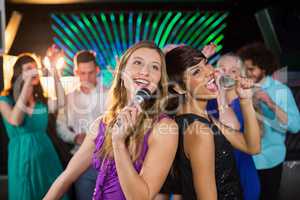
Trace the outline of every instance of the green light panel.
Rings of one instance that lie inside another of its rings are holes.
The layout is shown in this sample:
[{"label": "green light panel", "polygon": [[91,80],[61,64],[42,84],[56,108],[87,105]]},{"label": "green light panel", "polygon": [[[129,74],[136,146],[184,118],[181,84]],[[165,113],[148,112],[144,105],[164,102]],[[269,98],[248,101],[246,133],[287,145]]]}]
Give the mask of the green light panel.
[{"label": "green light panel", "polygon": [[218,45],[216,57],[211,60],[216,60],[222,50],[224,37],[224,30],[226,27],[226,18],[229,12],[211,11],[185,12],[173,11],[160,11],[146,12],[138,11],[136,12],[101,12],[95,13],[51,14],[52,24],[52,29],[55,35],[53,39],[56,44],[66,52],[66,59],[67,67],[63,74],[67,75],[71,75],[73,70],[73,65],[72,61],[74,56],[77,51],[85,49],[92,50],[97,53],[97,64],[101,67],[103,74],[105,83],[109,85],[113,77],[107,69],[108,66],[115,67],[115,56],[121,56],[124,51],[133,44],[141,40],[148,40],[153,41],[161,48],[168,44],[187,44],[200,49],[205,45],[213,42]]}]

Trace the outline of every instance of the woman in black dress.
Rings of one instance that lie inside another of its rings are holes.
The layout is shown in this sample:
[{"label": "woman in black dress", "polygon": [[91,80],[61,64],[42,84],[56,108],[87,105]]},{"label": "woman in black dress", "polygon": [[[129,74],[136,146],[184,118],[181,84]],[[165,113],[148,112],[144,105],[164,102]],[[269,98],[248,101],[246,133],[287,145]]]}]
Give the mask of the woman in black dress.
[{"label": "woman in black dress", "polygon": [[[206,112],[207,101],[218,97],[218,88],[215,82],[215,71],[211,65],[207,64],[207,60],[201,52],[188,46],[182,46],[174,49],[166,54],[166,60],[168,75],[173,85],[172,89],[174,93],[174,104],[170,105],[171,111],[177,113],[176,118],[180,132],[180,137],[178,151],[178,159],[174,165],[178,170],[180,175],[182,186],[182,196],[184,200],[192,200],[196,199],[207,200],[240,200],[243,198],[234,159],[233,151],[233,147],[248,153],[253,154],[260,152],[260,134],[259,127],[252,104],[251,93],[252,82],[243,78],[238,79],[237,93],[239,94],[243,116],[245,120],[245,133],[243,134],[226,126],[209,116]],[[226,105],[221,105],[218,112],[221,112],[229,107]]]}]

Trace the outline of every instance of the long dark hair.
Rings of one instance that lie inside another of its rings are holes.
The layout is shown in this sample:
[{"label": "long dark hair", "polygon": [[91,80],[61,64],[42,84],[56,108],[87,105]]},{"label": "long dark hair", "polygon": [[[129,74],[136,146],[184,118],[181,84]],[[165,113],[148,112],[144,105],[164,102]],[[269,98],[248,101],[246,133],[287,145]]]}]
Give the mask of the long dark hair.
[{"label": "long dark hair", "polygon": [[[5,90],[0,94],[3,96],[10,96],[17,101],[17,97],[18,98],[24,84],[24,80],[19,80],[22,79],[22,66],[25,64],[30,63],[32,62],[37,64],[38,66],[38,62],[34,55],[29,53],[23,53],[18,56],[18,57],[13,67],[13,75],[10,83],[10,87]],[[42,87],[40,81],[38,84],[33,87],[33,95],[35,102],[40,101],[46,104],[47,103],[47,99],[44,95]]]}]

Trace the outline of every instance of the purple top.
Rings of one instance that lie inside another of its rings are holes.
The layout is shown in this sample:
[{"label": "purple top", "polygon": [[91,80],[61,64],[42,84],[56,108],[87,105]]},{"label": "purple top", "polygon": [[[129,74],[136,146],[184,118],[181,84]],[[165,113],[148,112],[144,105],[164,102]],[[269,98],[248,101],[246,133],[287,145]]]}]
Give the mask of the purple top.
[{"label": "purple top", "polygon": [[[94,192],[93,196],[93,200],[126,200],[121,187],[118,177],[116,167],[114,160],[103,160],[96,154],[102,147],[104,141],[105,135],[104,137],[106,125],[101,121],[99,125],[98,135],[95,141],[96,146],[93,157],[93,165],[95,169],[99,172],[98,175]],[[152,129],[151,127],[147,132],[144,137],[142,151],[139,158],[134,162],[134,166],[137,172],[139,173],[142,167],[142,165],[148,150],[148,139]],[[169,116],[162,114],[158,117],[157,122],[164,118]]]}]

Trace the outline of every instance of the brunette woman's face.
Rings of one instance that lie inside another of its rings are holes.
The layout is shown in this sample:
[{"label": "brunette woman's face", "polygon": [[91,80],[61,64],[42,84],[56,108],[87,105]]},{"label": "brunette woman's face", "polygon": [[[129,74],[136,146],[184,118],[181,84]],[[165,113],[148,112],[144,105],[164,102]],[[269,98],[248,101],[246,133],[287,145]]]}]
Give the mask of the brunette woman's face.
[{"label": "brunette woman's face", "polygon": [[141,48],[133,52],[131,56],[130,56],[122,73],[122,78],[124,82],[124,86],[131,96],[135,94],[136,91],[142,88],[146,88],[153,92],[157,89],[159,83],[161,78],[161,73],[162,63],[160,55],[156,50],[148,48]]},{"label": "brunette woman's face", "polygon": [[207,100],[216,98],[218,93],[217,85],[215,83],[214,73],[215,71],[213,67],[209,64],[207,64],[205,59],[201,59],[199,63],[195,65],[190,67],[185,71],[184,76],[184,81],[186,88],[187,91],[192,98],[199,100]]},{"label": "brunette woman's face", "polygon": [[39,76],[37,70],[37,64],[34,62],[28,62],[30,63],[26,63],[22,65],[22,74],[24,78],[24,75],[28,77],[29,76],[33,77],[32,78],[31,82],[33,86],[34,85],[35,85],[39,84],[40,80],[39,81]]}]

